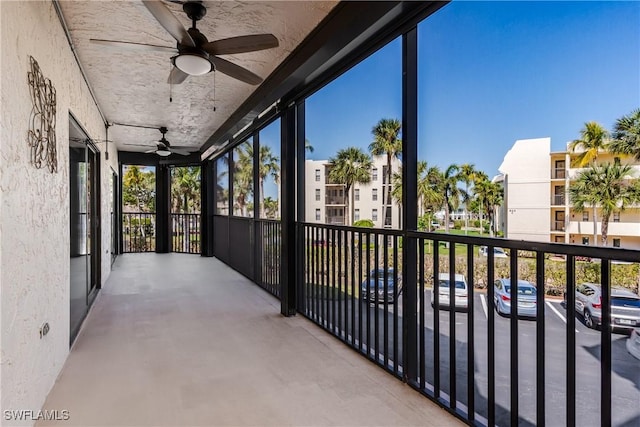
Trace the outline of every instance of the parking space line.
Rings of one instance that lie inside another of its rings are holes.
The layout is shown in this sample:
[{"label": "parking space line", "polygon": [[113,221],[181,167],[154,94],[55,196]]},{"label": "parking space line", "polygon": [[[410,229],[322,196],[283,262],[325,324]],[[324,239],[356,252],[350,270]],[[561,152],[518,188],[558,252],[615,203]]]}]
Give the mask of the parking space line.
[{"label": "parking space line", "polygon": [[486,301],[486,297],[484,294],[480,294],[480,297],[483,310],[486,318],[488,319],[488,310]]},{"label": "parking space line", "polygon": [[[545,301],[546,305],[550,307],[555,314],[566,324],[567,322],[566,318],[564,317],[560,311],[556,309],[550,301]],[[575,332],[578,333],[579,333],[578,329],[576,327]]]}]

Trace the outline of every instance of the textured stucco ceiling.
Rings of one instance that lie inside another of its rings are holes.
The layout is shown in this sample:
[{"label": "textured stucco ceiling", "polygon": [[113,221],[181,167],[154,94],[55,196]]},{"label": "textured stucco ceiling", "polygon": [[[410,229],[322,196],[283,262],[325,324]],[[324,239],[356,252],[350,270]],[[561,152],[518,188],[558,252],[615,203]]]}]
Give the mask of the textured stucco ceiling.
[{"label": "textured stucco ceiling", "polygon": [[[141,1],[61,1],[60,5],[78,56],[99,104],[108,122],[135,124],[154,127],[166,126],[169,130],[166,138],[175,146],[189,147],[189,151],[196,151],[257,87],[238,81],[219,72],[189,77],[183,84],[170,86],[166,81],[171,69],[170,56],[164,53],[121,50],[91,43],[89,39],[105,39],[175,47],[175,41],[153,17]],[[283,61],[329,12],[337,2],[333,1],[288,1],[282,2],[260,1],[249,2],[229,1],[204,1],[208,13],[196,26],[210,41],[237,36],[262,33],[273,33],[279,41],[279,47],[263,51],[221,56],[226,59],[250,70],[264,79]],[[117,126],[109,127],[109,137],[122,151],[143,151],[153,148],[161,135],[157,130]],[[190,22],[179,3],[163,2],[186,27],[190,28]],[[133,146],[127,144],[144,144],[149,148]]]}]

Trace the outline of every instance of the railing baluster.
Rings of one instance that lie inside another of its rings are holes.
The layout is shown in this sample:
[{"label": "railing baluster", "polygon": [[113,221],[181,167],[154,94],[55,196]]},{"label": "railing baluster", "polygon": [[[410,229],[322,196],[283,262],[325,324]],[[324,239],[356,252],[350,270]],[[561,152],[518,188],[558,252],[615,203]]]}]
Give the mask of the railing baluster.
[{"label": "railing baluster", "polygon": [[346,340],[346,334],[344,334],[342,318],[342,305],[343,301],[342,294],[343,285],[342,272],[342,230],[338,230],[338,272],[337,276],[338,290],[338,300],[337,304],[338,314],[338,333],[340,337],[344,340]]},{"label": "railing baluster", "polygon": [[474,289],[475,285],[474,276],[474,249],[473,245],[467,244],[467,269],[468,291],[467,335],[467,401],[468,415],[467,419],[472,424],[475,420],[475,340],[474,326],[475,310],[474,312],[475,296]]},{"label": "railing baluster", "polygon": [[[432,288],[433,296],[434,320],[433,335],[434,385],[434,396],[437,401],[440,397],[440,342],[439,338],[440,332],[439,307],[439,241],[434,239],[433,244],[434,249],[433,256],[433,284]],[[424,304],[422,304],[422,308],[424,308]],[[424,295],[421,296],[424,300]]]},{"label": "railing baluster", "polygon": [[419,386],[421,390],[425,390],[426,378],[426,342],[425,307],[425,294],[424,290],[425,274],[425,264],[424,241],[423,239],[418,239],[418,258],[419,262],[418,271],[418,278],[419,290],[418,294],[419,304],[419,316],[418,323],[419,331],[418,335],[419,375],[420,375]]},{"label": "railing baluster", "polygon": [[611,261],[608,259],[601,259],[601,275],[602,303],[601,307],[602,311],[601,336],[601,382],[600,386],[601,398],[601,425],[611,425],[612,419],[612,400],[611,396],[612,388],[611,377],[612,359],[611,352],[612,348],[611,339],[612,322],[611,315]]},{"label": "railing baluster", "polygon": [[383,255],[384,259],[383,266],[383,278],[384,282],[383,293],[384,306],[383,329],[383,345],[384,365],[385,369],[388,369],[389,354],[388,343],[389,334],[388,333],[388,316],[389,312],[388,299],[388,285],[390,277],[389,277],[388,246],[388,239],[386,235],[382,235],[383,240],[384,238]]},{"label": "railing baluster", "polygon": [[374,267],[375,272],[374,276],[375,284],[374,296],[373,300],[374,316],[374,352],[375,361],[379,363],[379,312],[378,308],[379,288],[380,284],[379,265],[379,235],[376,233],[374,233]]},{"label": "railing baluster", "polygon": [[488,248],[487,257],[487,284],[488,326],[488,404],[488,427],[495,426],[495,334],[494,283],[495,275],[494,264],[495,260],[494,256],[494,252],[492,248]]},{"label": "railing baluster", "polygon": [[[536,304],[537,308],[536,313],[536,375],[536,425],[542,427],[546,424],[545,419],[545,324],[545,275],[544,252],[536,251],[536,281],[537,285],[536,300]],[[566,313],[569,314],[569,308]]]},{"label": "railing baluster", "polygon": [[575,372],[575,313],[575,257],[571,255],[567,257],[566,266],[566,276],[567,288],[566,292],[567,312],[566,347],[567,348],[566,365],[566,425],[570,427],[575,425],[575,393],[576,389]]},{"label": "railing baluster", "polygon": [[368,231],[366,234],[366,283],[367,295],[366,300],[363,301],[363,309],[367,310],[367,322],[366,341],[367,357],[371,357],[371,329],[370,325],[371,321],[371,312],[370,308],[371,292],[371,280],[370,255],[370,239],[371,235]]},{"label": "railing baluster", "polygon": [[399,375],[398,338],[398,301],[400,298],[400,292],[402,288],[398,289],[399,276],[399,272],[401,269],[398,263],[398,236],[393,236],[393,255],[394,277],[394,295],[393,330],[393,338],[394,346],[393,350],[394,370],[395,375]]},{"label": "railing baluster", "polygon": [[455,260],[456,242],[449,242],[449,385],[450,407],[452,410],[456,410],[456,332],[455,328],[456,308],[456,285],[455,276],[456,272],[455,265]]},{"label": "railing baluster", "polygon": [[363,346],[363,311],[365,302],[363,298],[362,289],[361,283],[363,282],[362,267],[362,232],[359,231],[358,234],[358,289],[359,296],[358,311],[358,329],[359,351],[362,352]]},{"label": "railing baluster", "polygon": [[[510,321],[510,367],[511,373],[510,380],[510,411],[511,425],[518,425],[519,413],[519,402],[518,398],[519,378],[518,328],[518,250],[512,250],[510,255],[511,298]],[[489,249],[493,253],[493,246]]]}]

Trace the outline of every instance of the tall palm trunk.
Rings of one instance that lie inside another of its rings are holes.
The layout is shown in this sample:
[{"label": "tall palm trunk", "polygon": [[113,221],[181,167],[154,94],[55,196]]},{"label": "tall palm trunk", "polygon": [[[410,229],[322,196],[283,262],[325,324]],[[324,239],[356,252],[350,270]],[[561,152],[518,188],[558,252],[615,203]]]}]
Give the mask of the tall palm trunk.
[{"label": "tall palm trunk", "polygon": [[445,232],[448,233],[449,231],[449,205],[448,200],[446,200],[444,205],[445,211],[445,219],[444,217],[445,223]]},{"label": "tall palm trunk", "polygon": [[264,210],[264,193],[263,180],[264,179],[260,178],[259,183],[259,212],[260,218],[264,218],[265,217]]},{"label": "tall palm trunk", "polygon": [[593,226],[594,240],[594,246],[598,246],[597,233],[597,211],[595,205],[593,207],[593,220],[594,228]]},{"label": "tall palm trunk", "polygon": [[[387,177],[383,186],[382,197],[383,195],[382,208],[384,213],[383,216],[383,228],[387,223],[387,214],[391,215],[391,212],[386,209],[388,200],[387,193],[389,190],[389,186],[391,182],[391,176],[392,178],[391,169],[391,153],[387,152]],[[390,218],[389,220],[388,224],[391,224]]]},{"label": "tall palm trunk", "polygon": [[603,215],[601,227],[601,236],[602,246],[606,247],[608,242],[608,233],[609,215]]},{"label": "tall palm trunk", "polygon": [[465,204],[465,208],[464,212],[465,218],[465,235],[469,234],[468,233],[468,224],[469,226],[468,219],[468,203],[469,205],[468,198],[468,183],[465,183],[465,193],[466,191],[465,199],[466,197]]}]

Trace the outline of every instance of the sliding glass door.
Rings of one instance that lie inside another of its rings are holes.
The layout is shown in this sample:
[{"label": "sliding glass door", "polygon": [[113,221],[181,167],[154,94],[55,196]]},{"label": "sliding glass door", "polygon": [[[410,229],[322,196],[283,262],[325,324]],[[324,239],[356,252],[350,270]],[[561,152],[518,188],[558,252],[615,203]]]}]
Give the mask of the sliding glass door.
[{"label": "sliding glass door", "polygon": [[70,341],[74,340],[91,303],[95,297],[100,281],[100,266],[99,197],[99,153],[91,143],[83,137],[76,125],[69,127],[72,129],[69,147],[70,207]]}]

